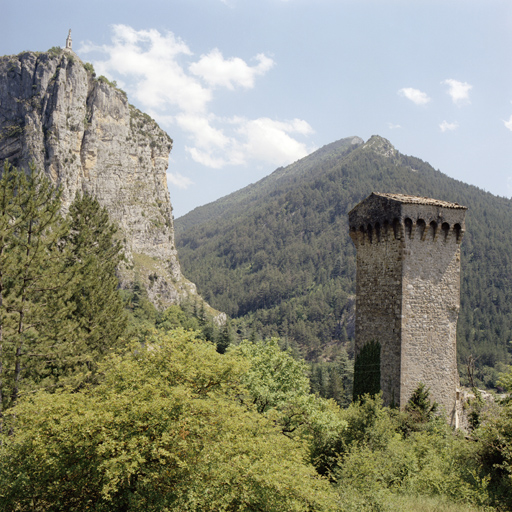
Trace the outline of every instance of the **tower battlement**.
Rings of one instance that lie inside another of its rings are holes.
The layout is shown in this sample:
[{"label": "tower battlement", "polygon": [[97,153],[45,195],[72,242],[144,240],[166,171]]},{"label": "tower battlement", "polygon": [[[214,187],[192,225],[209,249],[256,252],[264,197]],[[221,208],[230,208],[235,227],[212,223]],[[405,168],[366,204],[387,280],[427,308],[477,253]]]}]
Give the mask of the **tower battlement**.
[{"label": "tower battlement", "polygon": [[[459,383],[456,361],[456,327],[460,302],[460,245],[464,236],[466,207],[456,204],[429,198],[395,194],[372,193],[349,213],[350,235],[357,250],[356,337],[355,389],[364,390],[364,382],[368,381],[368,372],[380,371],[377,378],[385,403],[404,406],[420,382],[430,387],[432,398],[444,407],[451,423],[456,424],[456,394]],[[379,361],[365,361],[365,346],[379,346]]]},{"label": "tower battlement", "polygon": [[402,220],[396,218],[391,222],[385,220],[382,224],[379,222],[363,224],[358,227],[354,226],[350,226],[350,235],[356,247],[359,245],[388,242],[392,240],[411,240],[418,239],[422,241],[431,242],[441,241],[445,243],[453,242],[459,244],[462,242],[464,231],[460,223],[456,223],[452,225],[446,222],[439,223],[433,220],[428,223],[423,219],[412,220],[411,218],[407,217]]}]

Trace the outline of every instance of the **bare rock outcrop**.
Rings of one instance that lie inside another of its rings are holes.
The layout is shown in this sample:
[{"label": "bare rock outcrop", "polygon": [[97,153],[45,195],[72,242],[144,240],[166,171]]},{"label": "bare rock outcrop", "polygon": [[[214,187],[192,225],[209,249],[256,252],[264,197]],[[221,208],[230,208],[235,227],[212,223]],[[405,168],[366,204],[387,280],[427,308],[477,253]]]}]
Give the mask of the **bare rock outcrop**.
[{"label": "bare rock outcrop", "polygon": [[121,285],[129,288],[136,280],[144,285],[152,302],[160,308],[181,302],[188,297],[195,297],[195,286],[182,276],[175,246],[172,210],[167,186],[166,171],[173,140],[149,117],[129,104],[125,93],[103,77],[96,78],[91,65],[85,64],[70,50],[53,49],[44,53],[29,52],[0,58],[0,161],[7,159],[18,167],[27,168],[31,162],[63,189],[63,209],[67,209],[78,191],[96,196],[120,227],[126,249],[127,261],[119,271]]}]

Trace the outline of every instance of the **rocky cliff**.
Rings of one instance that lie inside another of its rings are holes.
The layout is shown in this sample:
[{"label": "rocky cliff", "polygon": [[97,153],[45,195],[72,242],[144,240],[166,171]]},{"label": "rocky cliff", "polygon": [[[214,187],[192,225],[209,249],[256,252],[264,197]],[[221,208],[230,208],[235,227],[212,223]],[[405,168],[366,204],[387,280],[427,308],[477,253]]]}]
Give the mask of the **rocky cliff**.
[{"label": "rocky cliff", "polygon": [[195,286],[182,276],[175,247],[172,211],[165,173],[173,141],[150,117],[129,104],[125,93],[103,77],[96,78],[91,65],[85,64],[70,50],[53,49],[45,53],[28,52],[0,58],[0,161],[7,159],[14,165],[27,169],[31,161],[63,190],[64,209],[68,208],[77,191],[94,195],[109,212],[121,229],[126,248],[127,262],[119,271],[122,287],[128,287],[137,280],[145,286],[152,301],[160,307],[180,302],[190,295],[195,296]]}]

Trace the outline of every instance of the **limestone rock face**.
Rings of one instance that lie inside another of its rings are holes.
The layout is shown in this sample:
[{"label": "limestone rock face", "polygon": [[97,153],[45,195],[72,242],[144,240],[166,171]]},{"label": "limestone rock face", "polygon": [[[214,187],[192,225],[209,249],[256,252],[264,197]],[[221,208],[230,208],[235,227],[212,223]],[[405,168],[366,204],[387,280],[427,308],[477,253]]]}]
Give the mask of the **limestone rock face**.
[{"label": "limestone rock face", "polygon": [[180,302],[195,292],[195,286],[182,277],[175,247],[172,211],[167,185],[166,172],[172,140],[150,117],[129,104],[125,93],[102,77],[96,79],[91,66],[83,63],[70,49],[40,53],[29,52],[0,58],[0,161],[7,159],[17,167],[28,168],[30,161],[63,189],[63,209],[68,209],[77,191],[95,196],[107,209],[122,231],[128,261],[119,271],[122,286],[128,287],[136,280],[145,286],[152,301],[160,307]]}]

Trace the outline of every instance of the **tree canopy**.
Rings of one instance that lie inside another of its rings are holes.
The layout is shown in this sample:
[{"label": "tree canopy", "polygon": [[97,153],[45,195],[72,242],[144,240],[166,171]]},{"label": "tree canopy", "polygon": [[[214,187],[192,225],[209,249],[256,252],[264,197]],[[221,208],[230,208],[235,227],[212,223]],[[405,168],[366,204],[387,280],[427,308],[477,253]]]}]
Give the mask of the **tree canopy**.
[{"label": "tree canopy", "polygon": [[3,411],[16,404],[21,394],[40,388],[53,389],[64,384],[78,386],[94,374],[97,362],[119,341],[126,325],[115,272],[120,256],[120,245],[114,240],[115,230],[103,208],[92,198],[78,196],[72,204],[68,216],[61,215],[60,193],[48,179],[33,169],[27,174],[11,166],[6,161],[0,180],[0,421]]},{"label": "tree canopy", "polygon": [[0,505],[11,510],[147,510],[248,510],[289,511],[336,510],[336,498],[327,481],[320,478],[308,461],[308,452],[303,442],[283,436],[273,422],[236,398],[242,391],[241,380],[248,367],[247,362],[233,353],[225,356],[217,353],[214,345],[196,338],[195,333],[178,330],[166,334],[156,333],[147,337],[143,346],[137,343],[126,356],[112,356],[102,364],[103,381],[78,393],[64,391],[57,394],[39,393],[16,407],[16,436],[5,438],[0,465]]}]

